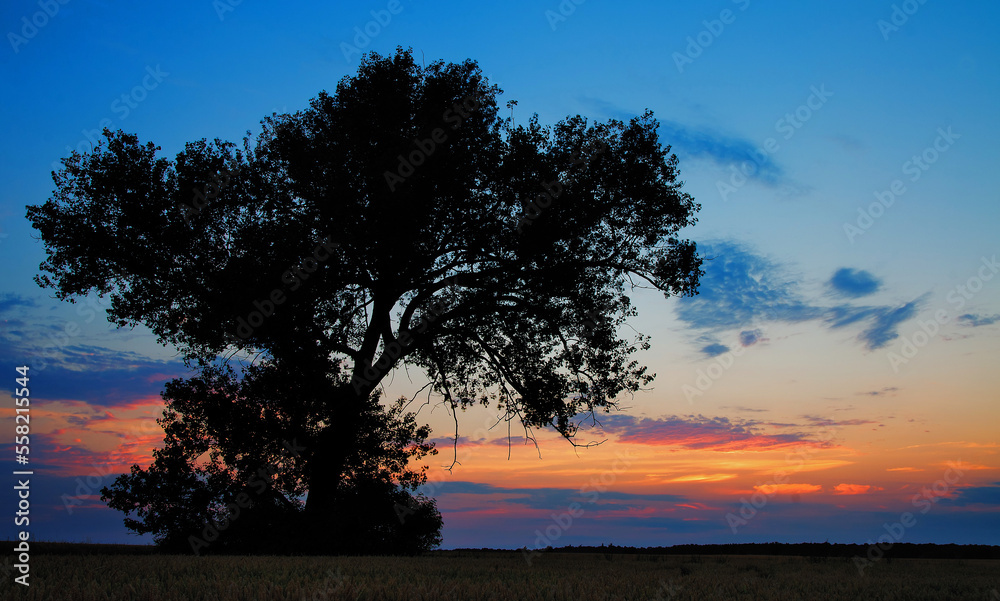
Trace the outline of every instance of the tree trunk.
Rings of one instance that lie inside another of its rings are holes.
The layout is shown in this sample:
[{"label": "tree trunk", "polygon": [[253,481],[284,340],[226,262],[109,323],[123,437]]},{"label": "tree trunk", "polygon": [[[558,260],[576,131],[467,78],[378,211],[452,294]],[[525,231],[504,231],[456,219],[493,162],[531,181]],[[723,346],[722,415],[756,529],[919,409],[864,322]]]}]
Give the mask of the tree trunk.
[{"label": "tree trunk", "polygon": [[343,479],[349,456],[356,446],[362,411],[367,401],[367,392],[358,393],[350,386],[342,386],[333,391],[334,398],[330,400],[336,408],[337,419],[321,432],[307,467],[308,489],[304,514],[305,522],[302,534],[314,551],[331,551],[337,548],[351,547],[354,542],[341,540],[345,522],[349,524],[353,516],[340,514],[338,488]]}]

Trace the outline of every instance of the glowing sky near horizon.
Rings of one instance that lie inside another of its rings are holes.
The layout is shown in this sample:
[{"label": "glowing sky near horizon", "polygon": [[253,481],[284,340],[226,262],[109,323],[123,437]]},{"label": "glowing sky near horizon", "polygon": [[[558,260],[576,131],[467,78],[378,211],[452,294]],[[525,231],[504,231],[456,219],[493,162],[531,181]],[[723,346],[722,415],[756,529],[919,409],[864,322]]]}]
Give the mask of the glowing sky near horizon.
[{"label": "glowing sky near horizon", "polygon": [[[69,1],[30,36],[23,30],[40,10],[38,2],[16,0],[0,7],[0,67],[6,87],[0,155],[0,375],[5,423],[12,424],[14,365],[31,364],[38,537],[55,540],[136,541],[96,492],[134,462],[144,463],[161,437],[157,424],[164,381],[187,374],[172,349],[162,349],[144,329],[114,331],[97,303],[69,306],[32,283],[45,252],[25,219],[25,205],[45,202],[53,188],[49,172],[69,148],[88,149],[91,132],[106,123],[158,144],[170,158],[192,139],[239,140],[267,114],[295,110],[357,68],[359,50],[390,54],[400,44],[428,61],[474,59],[511,101],[518,124],[537,112],[543,125],[577,113],[598,121],[655,112],[663,140],[678,155],[685,188],[702,206],[698,224],[687,231],[709,259],[700,296],[677,300],[638,289],[634,329],[652,336],[652,348],[637,357],[658,375],[650,389],[620,400],[623,411],[586,422],[577,442],[601,445],[577,449],[548,431],[534,432],[539,448],[482,408],[464,413],[451,471],[453,419],[440,404],[421,407],[419,419],[431,424],[441,453],[432,459],[427,493],[437,498],[445,520],[444,547],[510,547],[575,544],[653,545],[776,541],[866,542],[909,510],[918,516],[903,541],[1000,544],[999,370],[1000,332],[1000,200],[995,175],[1000,153],[1000,42],[994,32],[1000,9],[993,3],[699,1],[694,3],[514,1],[496,5],[401,0],[385,25],[370,25],[390,2],[272,5],[203,1],[170,5],[116,6],[94,0]],[[388,398],[413,395],[423,382],[399,370],[385,390]],[[583,511],[566,526],[562,516],[576,502]],[[3,466],[13,469],[10,426]],[[0,536],[16,532],[8,520]]]}]

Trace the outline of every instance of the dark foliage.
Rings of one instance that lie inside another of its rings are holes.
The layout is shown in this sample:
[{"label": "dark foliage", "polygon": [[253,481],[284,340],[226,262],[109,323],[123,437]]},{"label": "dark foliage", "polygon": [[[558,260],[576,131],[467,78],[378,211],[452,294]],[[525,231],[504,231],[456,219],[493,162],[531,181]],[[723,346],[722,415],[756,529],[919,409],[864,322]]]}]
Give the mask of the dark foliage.
[{"label": "dark foliage", "polygon": [[101,492],[110,507],[126,513],[126,525],[138,534],[151,533],[158,545],[169,551],[205,553],[232,552],[263,553],[418,553],[439,545],[441,520],[434,501],[414,493],[425,480],[424,468],[414,469],[410,462],[437,453],[427,441],[428,427],[417,427],[412,414],[403,411],[403,398],[387,408],[378,404],[374,393],[360,420],[361,433],[349,458],[333,510],[335,518],[314,525],[304,513],[301,499],[306,493],[305,469],[324,423],[334,418],[331,408],[316,402],[289,403],[287,398],[296,396],[295,371],[267,362],[250,366],[239,379],[230,368],[206,367],[200,377],[169,382],[164,393],[167,406],[161,421],[166,435],[164,448],[154,451],[154,462],[147,470],[136,466]]}]

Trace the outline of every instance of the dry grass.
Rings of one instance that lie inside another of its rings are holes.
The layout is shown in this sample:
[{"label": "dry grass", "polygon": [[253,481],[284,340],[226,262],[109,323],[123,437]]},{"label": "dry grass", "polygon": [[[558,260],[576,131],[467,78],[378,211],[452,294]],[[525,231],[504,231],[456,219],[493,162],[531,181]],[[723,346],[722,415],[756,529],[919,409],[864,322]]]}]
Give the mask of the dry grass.
[{"label": "dry grass", "polygon": [[678,601],[687,600],[832,600],[907,601],[964,599],[986,601],[1000,597],[1000,560],[898,560],[878,562],[861,577],[851,560],[789,557],[651,556],[553,553],[536,557],[530,567],[519,553],[440,553],[415,558],[379,557],[290,557],[88,556],[42,555],[32,558],[32,585],[28,588],[7,581],[0,585],[0,598],[57,601],[127,600],[132,601],[297,601],[318,599],[407,600],[644,600]]}]

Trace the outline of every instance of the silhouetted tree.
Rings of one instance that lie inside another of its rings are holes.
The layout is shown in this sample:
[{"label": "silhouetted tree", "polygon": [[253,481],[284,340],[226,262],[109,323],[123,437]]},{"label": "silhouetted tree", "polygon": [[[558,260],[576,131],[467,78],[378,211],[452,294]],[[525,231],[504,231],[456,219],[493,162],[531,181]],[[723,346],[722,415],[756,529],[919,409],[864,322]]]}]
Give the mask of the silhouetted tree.
[{"label": "silhouetted tree", "polygon": [[430,429],[416,426],[414,415],[403,410],[404,398],[384,408],[373,392],[360,418],[358,435],[339,484],[334,519],[312,524],[304,514],[301,499],[307,492],[305,472],[324,424],[335,419],[335,409],[315,399],[288,400],[301,393],[299,370],[267,362],[247,366],[241,378],[229,367],[207,366],[198,377],[170,381],[162,395],[168,403],[160,423],[165,431],[164,447],[154,451],[154,462],[147,470],[136,466],[101,492],[110,507],[126,513],[126,525],[138,534],[151,533],[162,548],[179,552],[234,552],[414,553],[431,549],[440,543],[441,518],[433,501],[414,493],[425,480],[425,466],[416,468],[410,462],[438,452],[426,441]]},{"label": "silhouetted tree", "polygon": [[579,116],[543,128],[536,117],[521,126],[498,116],[497,87],[488,83],[475,63],[416,65],[410,50],[388,57],[366,55],[356,76],[341,79],[334,94],[320,93],[304,111],[264,119],[262,132],[239,148],[229,142],[191,142],[172,161],[157,156],[158,147],[121,132],[105,132],[106,140],[89,154],[73,154],[55,176],[56,190],[47,203],[27,210],[49,253],[37,281],[67,299],[95,291],[112,295],[109,319],[120,325],[144,324],[192,361],[210,362],[226,351],[262,352],[301,374],[300,393],[285,402],[321,404],[330,415],[315,434],[315,445],[303,469],[307,512],[315,522],[332,518],[371,394],[388,373],[404,362],[423,369],[444,401],[456,408],[482,402],[529,427],[552,426],[572,441],[577,414],[615,408],[617,396],[647,384],[654,376],[630,356],[648,346],[648,337],[618,338],[618,327],[635,312],[627,292],[638,283],[672,295],[694,294],[701,270],[694,243],[678,236],[699,208],[678,182],[677,159],[660,143],[651,111],[626,123],[615,120],[591,125]]}]

